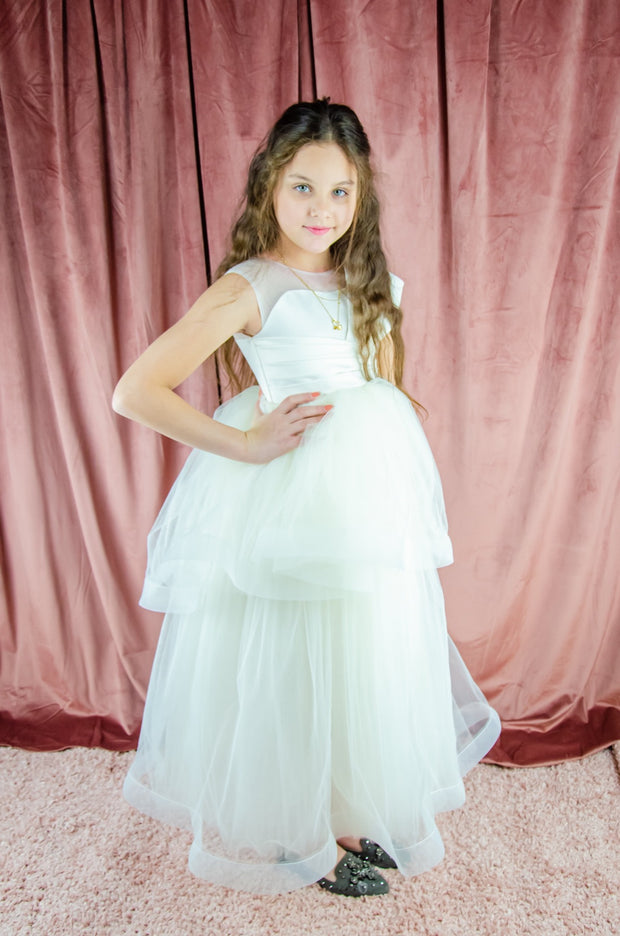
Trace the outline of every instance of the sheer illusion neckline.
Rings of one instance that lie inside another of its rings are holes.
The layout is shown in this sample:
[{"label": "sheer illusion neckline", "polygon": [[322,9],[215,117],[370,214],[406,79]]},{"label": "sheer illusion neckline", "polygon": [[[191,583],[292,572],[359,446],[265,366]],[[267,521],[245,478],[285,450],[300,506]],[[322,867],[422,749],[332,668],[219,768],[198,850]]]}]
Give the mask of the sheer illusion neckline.
[{"label": "sheer illusion neckline", "polygon": [[261,258],[269,262],[274,263],[284,268],[306,276],[333,276],[337,273],[334,267],[324,271],[309,271],[294,267],[281,261],[269,258]]}]

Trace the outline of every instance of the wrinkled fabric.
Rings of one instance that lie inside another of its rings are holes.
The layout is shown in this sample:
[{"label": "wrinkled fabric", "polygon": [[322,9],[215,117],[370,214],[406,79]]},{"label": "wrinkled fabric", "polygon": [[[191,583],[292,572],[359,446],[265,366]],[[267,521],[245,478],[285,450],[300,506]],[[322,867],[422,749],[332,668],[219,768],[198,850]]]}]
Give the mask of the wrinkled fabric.
[{"label": "wrinkled fabric", "polygon": [[[456,564],[442,573],[450,632],[477,683],[503,719],[503,733],[489,758],[504,765],[545,763],[585,754],[620,738],[619,597],[618,440],[620,433],[618,358],[620,318],[617,307],[620,9],[614,0],[568,4],[490,0],[368,4],[365,0],[280,0],[265,10],[248,0],[119,3],[51,0],[45,4],[4,3],[0,21],[2,247],[0,251],[2,562],[0,694],[1,741],[42,750],[89,743],[121,750],[135,746],[160,618],[137,607],[146,558],[146,535],[187,451],[111,413],[110,400],[116,379],[154,337],[179,318],[205,285],[225,252],[227,232],[238,206],[251,153],[284,107],[301,97],[327,94],[356,108],[373,145],[389,266],[407,282],[403,298],[407,389],[430,410],[425,427],[443,480]],[[191,402],[212,413],[218,402],[218,373],[209,362],[181,390]]]}]

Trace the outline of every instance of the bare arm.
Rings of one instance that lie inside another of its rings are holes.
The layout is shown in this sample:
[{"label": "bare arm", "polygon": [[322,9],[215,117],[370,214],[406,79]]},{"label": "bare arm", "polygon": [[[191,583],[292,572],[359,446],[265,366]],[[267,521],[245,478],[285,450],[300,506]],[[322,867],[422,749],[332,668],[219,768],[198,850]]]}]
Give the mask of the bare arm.
[{"label": "bare arm", "polygon": [[246,432],[218,423],[183,400],[174,390],[233,334],[246,330],[252,333],[260,329],[260,318],[253,290],[244,278],[236,274],[229,274],[219,280],[203,293],[184,317],[153,342],[122,376],[115,389],[112,404],[115,411],[188,445],[238,460],[258,463],[265,462],[297,446],[306,428],[324,416],[327,408],[306,406],[313,398],[313,394],[300,394],[288,398],[268,416],[258,416],[255,426]]}]

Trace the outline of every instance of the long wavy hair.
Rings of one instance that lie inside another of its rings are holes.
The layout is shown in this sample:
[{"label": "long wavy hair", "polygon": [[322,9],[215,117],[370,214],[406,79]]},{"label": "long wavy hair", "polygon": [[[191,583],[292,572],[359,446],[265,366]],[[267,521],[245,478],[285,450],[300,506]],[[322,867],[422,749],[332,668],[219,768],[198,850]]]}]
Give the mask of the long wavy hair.
[{"label": "long wavy hair", "polygon": [[[274,192],[281,172],[303,146],[312,143],[337,143],[357,172],[357,202],[352,225],[330,248],[333,264],[339,276],[341,288],[351,301],[354,327],[365,377],[382,376],[401,388],[404,358],[404,347],[401,332],[402,311],[392,302],[390,278],[380,236],[380,211],[370,160],[370,144],[356,113],[346,105],[330,103],[329,97],[311,102],[296,103],[286,109],[252,158],[241,212],[232,229],[230,249],[216,272],[216,279],[239,262],[276,251],[281,232],[274,211]],[[255,381],[232,338],[222,346],[219,353],[233,390],[237,391]]]}]

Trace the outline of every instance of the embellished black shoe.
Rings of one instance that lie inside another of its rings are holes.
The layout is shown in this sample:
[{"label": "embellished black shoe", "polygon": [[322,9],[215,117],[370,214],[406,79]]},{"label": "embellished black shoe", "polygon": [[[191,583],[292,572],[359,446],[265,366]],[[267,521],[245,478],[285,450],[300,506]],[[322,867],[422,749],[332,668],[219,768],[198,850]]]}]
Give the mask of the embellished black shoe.
[{"label": "embellished black shoe", "polygon": [[350,852],[347,852],[334,869],[336,878],[334,882],[326,878],[321,878],[317,883],[324,889],[341,895],[355,897],[378,895],[389,893],[389,886],[387,882],[372,866],[369,862]]},{"label": "embellished black shoe", "polygon": [[375,866],[384,869],[396,869],[397,865],[393,858],[376,843],[367,838],[360,838],[360,844],[362,847],[362,851],[356,851],[349,849],[350,853]]}]

